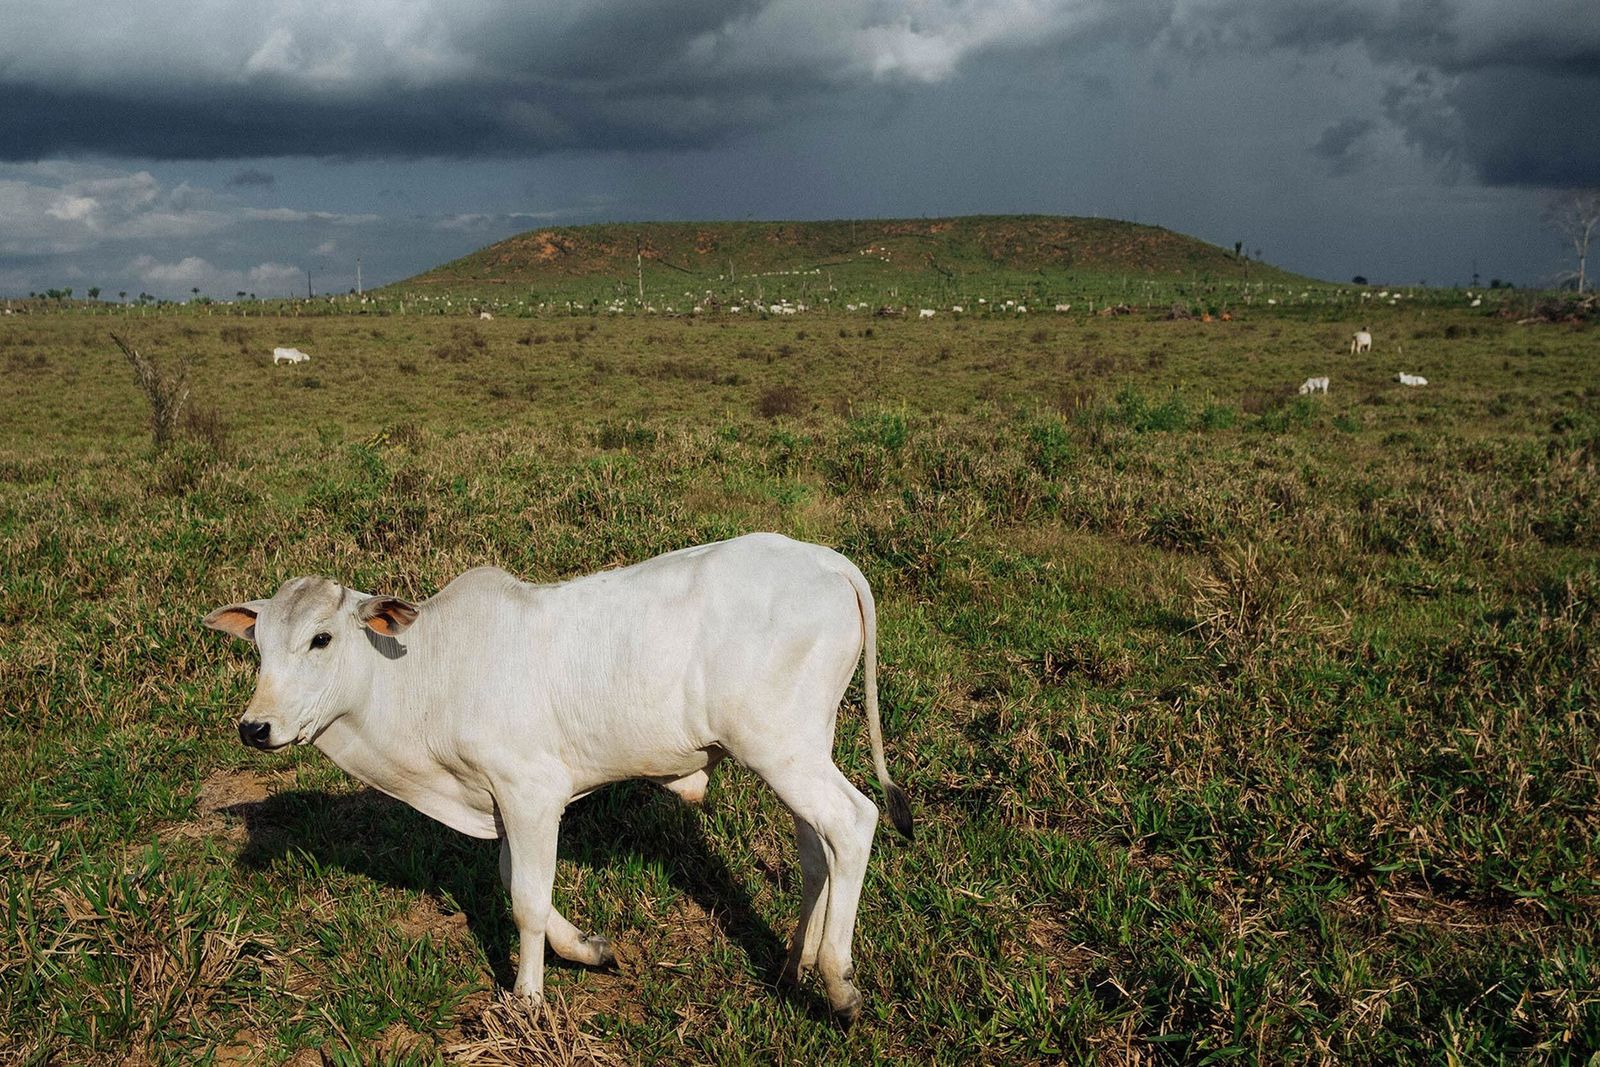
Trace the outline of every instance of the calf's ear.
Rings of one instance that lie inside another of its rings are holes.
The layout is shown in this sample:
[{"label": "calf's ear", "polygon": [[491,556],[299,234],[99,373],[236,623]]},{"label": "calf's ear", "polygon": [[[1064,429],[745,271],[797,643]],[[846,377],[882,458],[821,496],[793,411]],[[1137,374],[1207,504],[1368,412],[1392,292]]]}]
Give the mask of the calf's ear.
[{"label": "calf's ear", "polygon": [[356,608],[357,616],[367,628],[382,636],[395,637],[402,633],[415,621],[419,609],[414,605],[399,598],[387,596],[373,596],[362,601]]},{"label": "calf's ear", "polygon": [[205,626],[253,643],[255,639],[255,625],[260,612],[269,601],[257,600],[252,602],[223,606],[209,613],[202,621]]}]

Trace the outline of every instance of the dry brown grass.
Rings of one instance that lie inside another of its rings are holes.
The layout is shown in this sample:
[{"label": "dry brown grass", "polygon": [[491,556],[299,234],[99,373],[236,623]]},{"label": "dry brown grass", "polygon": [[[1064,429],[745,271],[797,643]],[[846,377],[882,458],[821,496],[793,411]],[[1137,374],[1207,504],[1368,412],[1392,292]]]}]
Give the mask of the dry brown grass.
[{"label": "dry brown grass", "polygon": [[461,1039],[445,1045],[442,1051],[452,1062],[497,1067],[595,1067],[623,1062],[604,1040],[583,1029],[587,1018],[558,991],[548,993],[543,1003],[532,1007],[524,999],[502,990],[476,1016],[463,1022]]}]

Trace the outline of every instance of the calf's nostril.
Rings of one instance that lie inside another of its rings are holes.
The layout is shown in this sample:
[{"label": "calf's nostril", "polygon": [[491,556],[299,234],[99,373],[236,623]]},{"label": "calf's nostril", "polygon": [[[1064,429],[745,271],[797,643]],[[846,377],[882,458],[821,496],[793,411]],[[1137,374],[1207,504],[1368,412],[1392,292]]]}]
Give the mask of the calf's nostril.
[{"label": "calf's nostril", "polygon": [[241,740],[244,744],[254,747],[265,747],[271,732],[271,724],[264,722],[247,722],[241,721],[238,728]]}]

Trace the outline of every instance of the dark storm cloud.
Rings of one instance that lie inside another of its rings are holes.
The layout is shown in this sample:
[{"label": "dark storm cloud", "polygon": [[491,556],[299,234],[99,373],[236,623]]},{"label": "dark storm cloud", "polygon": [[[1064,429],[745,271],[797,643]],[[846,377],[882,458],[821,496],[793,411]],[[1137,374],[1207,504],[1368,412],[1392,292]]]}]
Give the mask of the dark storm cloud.
[{"label": "dark storm cloud", "polygon": [[[8,92],[8,110],[0,120],[0,160],[25,161],[55,156],[96,154],[154,159],[224,159],[237,156],[306,156],[350,159],[471,156],[492,157],[564,149],[652,149],[698,147],[717,143],[730,133],[728,127],[701,129],[692,121],[692,103],[678,102],[691,116],[669,113],[675,102],[656,98],[635,102],[501,97],[487,100],[477,91],[394,93],[379,106],[361,101],[327,101],[220,92],[203,100],[162,100],[109,93],[64,93],[26,88]],[[761,100],[743,102],[745,112],[762,110]]]},{"label": "dark storm cloud", "polygon": [[0,115],[0,160],[95,154],[161,159],[262,158],[285,155],[346,157],[515,156],[562,150],[710,148],[754,131],[846,106],[860,89],[912,87],[945,81],[974,57],[1001,51],[1037,51],[1068,40],[1090,41],[1112,24],[1120,34],[1160,21],[1163,4],[1124,4],[1111,21],[1105,0],[1059,5],[1023,0],[951,0],[937,5],[891,0],[865,5],[837,0],[697,0],[661,6],[633,0],[531,5],[503,0],[397,3],[392,0],[343,0],[277,9],[193,0],[133,0],[108,17],[90,18],[90,0],[64,0],[64,10],[22,11],[0,44],[0,89],[9,104]]},{"label": "dark storm cloud", "polygon": [[[1069,0],[873,0],[690,0],[666,5],[627,0],[532,4],[510,0],[327,0],[316,5],[245,4],[243,0],[132,0],[110,10],[96,0],[63,0],[57,5],[24,5],[10,17],[0,48],[0,159],[22,161],[65,155],[108,155],[155,159],[513,157],[560,151],[704,149],[800,120],[893,104],[897,96],[1018,58],[1067,68],[1090,49],[1240,63],[1267,49],[1316,56],[1359,47],[1370,57],[1384,88],[1379,109],[1349,121],[1384,123],[1417,149],[1493,184],[1567,184],[1599,181],[1600,19],[1593,18],[1593,0],[1551,0],[1534,5],[1488,0]],[[1378,131],[1340,124],[1311,150],[1348,174],[1362,141]],[[1274,110],[1264,101],[1260,122],[1271,124]]]},{"label": "dark storm cloud", "polygon": [[1360,165],[1359,144],[1374,127],[1375,123],[1370,119],[1352,117],[1345,119],[1326,128],[1313,147],[1313,152],[1327,161],[1333,174],[1342,175],[1355,171]]},{"label": "dark storm cloud", "polygon": [[230,188],[242,188],[251,187],[270,188],[275,185],[276,180],[273,174],[254,168],[246,168],[236,173],[227,180],[226,186]]},{"label": "dark storm cloud", "polygon": [[1600,23],[1593,0],[1552,0],[1531,4],[1483,0],[1225,0],[1200,7],[1207,17],[1178,20],[1174,37],[1180,46],[1201,51],[1257,44],[1315,54],[1353,44],[1393,70],[1383,95],[1383,114],[1409,143],[1450,166],[1465,168],[1490,185],[1592,185],[1600,182]]}]

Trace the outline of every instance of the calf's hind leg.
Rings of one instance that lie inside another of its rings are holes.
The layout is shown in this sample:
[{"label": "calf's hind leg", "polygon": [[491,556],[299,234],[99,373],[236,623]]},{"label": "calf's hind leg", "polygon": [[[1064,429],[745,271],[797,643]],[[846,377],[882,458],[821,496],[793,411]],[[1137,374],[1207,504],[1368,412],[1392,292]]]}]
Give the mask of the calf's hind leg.
[{"label": "calf's hind leg", "polygon": [[826,919],[826,892],[828,881],[828,869],[826,851],[820,838],[808,823],[796,816],[795,821],[799,858],[803,879],[802,902],[783,975],[784,980],[796,985],[816,966]]},{"label": "calf's hind leg", "polygon": [[[802,964],[813,927],[820,920],[821,929],[816,958],[832,1009],[846,1024],[853,1023],[862,1010],[862,996],[854,985],[851,946],[856,915],[878,817],[876,805],[852,785],[828,758],[801,763],[779,761],[770,766],[751,767],[774,789],[799,822],[803,822],[815,836],[826,865],[826,881],[808,917],[803,913],[796,935]],[[812,882],[811,872],[806,872],[807,890]],[[806,848],[802,835],[802,866]]]}]

